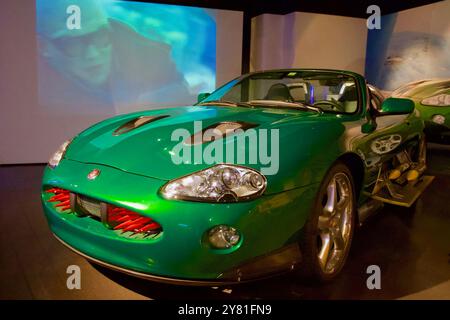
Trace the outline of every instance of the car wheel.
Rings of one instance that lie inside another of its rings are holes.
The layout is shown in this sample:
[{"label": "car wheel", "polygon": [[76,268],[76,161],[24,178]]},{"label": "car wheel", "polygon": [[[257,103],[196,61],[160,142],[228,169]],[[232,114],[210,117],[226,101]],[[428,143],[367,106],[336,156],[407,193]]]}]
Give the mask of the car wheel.
[{"label": "car wheel", "polygon": [[304,228],[300,241],[300,245],[303,255],[303,261],[300,272],[304,279],[322,282],[331,280],[337,276],[344,265],[348,255],[355,227],[356,215],[356,204],[355,189],[352,174],[346,165],[339,162],[329,170],[321,184],[314,203],[311,214]]}]

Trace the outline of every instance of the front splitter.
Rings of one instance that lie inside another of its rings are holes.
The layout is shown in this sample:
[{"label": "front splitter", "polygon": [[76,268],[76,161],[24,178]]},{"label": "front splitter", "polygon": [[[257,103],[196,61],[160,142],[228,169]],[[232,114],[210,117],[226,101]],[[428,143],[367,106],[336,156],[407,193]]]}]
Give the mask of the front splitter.
[{"label": "front splitter", "polygon": [[182,279],[165,277],[144,273],[120,267],[89,256],[72,247],[60,238],[55,234],[53,233],[54,237],[61,243],[69,249],[77,254],[90,261],[94,263],[112,270],[127,274],[136,277],[143,279],[162,283],[178,285],[191,286],[216,286],[234,284],[245,282],[245,281],[236,282],[230,281],[198,280]]}]

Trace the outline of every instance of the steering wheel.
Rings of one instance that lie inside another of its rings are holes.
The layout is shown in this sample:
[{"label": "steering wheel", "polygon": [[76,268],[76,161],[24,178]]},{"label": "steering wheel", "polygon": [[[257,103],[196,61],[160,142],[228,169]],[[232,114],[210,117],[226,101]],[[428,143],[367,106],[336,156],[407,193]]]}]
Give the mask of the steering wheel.
[{"label": "steering wheel", "polygon": [[334,111],[338,111],[342,112],[343,111],[342,109],[343,107],[340,102],[336,100],[333,98],[330,99],[332,100],[320,100],[314,103],[313,102],[313,106],[316,106],[320,107],[320,105],[331,105],[331,110]]}]

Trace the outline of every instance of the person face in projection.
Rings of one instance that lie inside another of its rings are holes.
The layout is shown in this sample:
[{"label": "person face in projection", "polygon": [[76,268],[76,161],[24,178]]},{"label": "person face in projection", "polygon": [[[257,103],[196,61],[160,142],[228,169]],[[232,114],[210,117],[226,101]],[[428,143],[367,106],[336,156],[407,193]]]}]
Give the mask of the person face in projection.
[{"label": "person face in projection", "polygon": [[[67,77],[77,81],[88,87],[95,88],[105,85],[109,77],[111,69],[111,55],[112,49],[110,28],[105,14],[98,1],[86,0],[71,1],[61,0],[57,1],[39,0],[41,2],[52,2],[50,10],[38,23],[39,41],[41,53],[53,68]],[[78,17],[76,12],[67,9],[71,4],[75,4],[80,8]],[[79,18],[79,28],[69,28],[67,20],[73,23]]]},{"label": "person face in projection", "polygon": [[393,90],[408,82],[430,78],[445,78],[450,72],[450,40],[443,35],[418,32],[407,32],[395,32],[391,37],[386,58],[382,67],[382,72],[380,77],[383,88],[389,90]]}]

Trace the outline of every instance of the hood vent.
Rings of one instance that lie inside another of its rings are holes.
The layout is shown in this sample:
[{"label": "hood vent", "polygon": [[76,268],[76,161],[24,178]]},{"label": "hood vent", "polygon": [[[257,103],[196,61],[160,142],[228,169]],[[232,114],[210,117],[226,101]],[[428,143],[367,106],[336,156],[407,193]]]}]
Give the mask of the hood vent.
[{"label": "hood vent", "polygon": [[131,131],[140,127],[146,124],[168,117],[168,115],[162,115],[160,116],[141,116],[132,120],[129,121],[122,125],[113,132],[113,136],[118,136]]},{"label": "hood vent", "polygon": [[236,122],[221,122],[211,125],[196,133],[186,140],[185,143],[190,145],[201,144],[214,141],[229,136],[236,134],[236,130],[242,131],[259,126],[257,124],[245,122],[238,121]]}]

